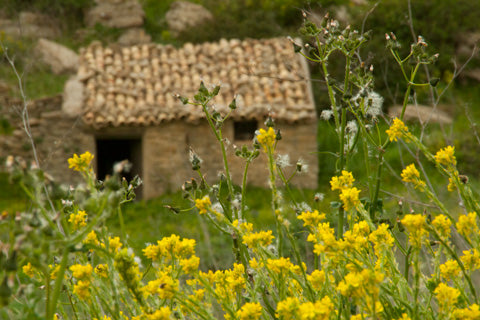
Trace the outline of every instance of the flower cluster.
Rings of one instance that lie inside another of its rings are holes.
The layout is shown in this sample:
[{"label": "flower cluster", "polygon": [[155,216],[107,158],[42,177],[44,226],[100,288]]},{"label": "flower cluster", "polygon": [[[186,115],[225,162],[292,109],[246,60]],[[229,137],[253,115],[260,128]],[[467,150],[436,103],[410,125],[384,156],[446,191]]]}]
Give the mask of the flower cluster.
[{"label": "flower cluster", "polygon": [[90,296],[91,277],[92,272],[93,268],[90,264],[84,265],[77,264],[71,266],[70,269],[72,271],[72,275],[77,281],[74,286],[73,293],[77,295],[80,299],[85,300],[89,298]]},{"label": "flower cluster", "polygon": [[208,210],[211,206],[211,201],[208,195],[200,199],[195,199],[195,206],[199,211],[200,214],[206,214]]},{"label": "flower cluster", "polygon": [[414,164],[410,164],[402,171],[401,176],[403,181],[408,183],[412,183],[413,184],[415,189],[424,190],[422,189],[426,186],[425,182],[420,179],[420,174],[416,168]]},{"label": "flower cluster", "polygon": [[87,215],[85,211],[83,211],[79,210],[76,214],[74,213],[70,214],[70,216],[68,222],[70,222],[71,225],[73,230],[79,229],[80,228],[86,226]]},{"label": "flower cluster", "polygon": [[256,136],[257,141],[262,145],[265,151],[266,151],[274,146],[276,139],[276,135],[274,129],[270,126],[267,131],[263,129],[259,129],[258,133]]},{"label": "flower cluster", "polygon": [[75,171],[79,171],[84,172],[88,169],[94,157],[90,152],[86,151],[86,152],[82,154],[79,156],[76,154],[73,155],[73,157],[68,159],[69,168],[73,168]]},{"label": "flower cluster", "polygon": [[439,164],[447,166],[456,166],[456,158],[454,154],[455,148],[452,146],[448,146],[444,148],[439,150],[435,155],[435,161]]},{"label": "flower cluster", "polygon": [[390,141],[397,141],[398,139],[399,138],[406,137],[408,138],[410,134],[408,131],[408,127],[405,125],[403,121],[397,118],[396,118],[392,120],[394,121],[393,122],[389,129],[386,130],[387,135],[388,134]]},{"label": "flower cluster", "polygon": [[359,194],[360,194],[360,190],[353,186],[354,179],[352,173],[344,170],[340,176],[333,176],[330,182],[332,190],[340,190],[340,199],[342,202],[345,210],[348,211],[360,205]]}]

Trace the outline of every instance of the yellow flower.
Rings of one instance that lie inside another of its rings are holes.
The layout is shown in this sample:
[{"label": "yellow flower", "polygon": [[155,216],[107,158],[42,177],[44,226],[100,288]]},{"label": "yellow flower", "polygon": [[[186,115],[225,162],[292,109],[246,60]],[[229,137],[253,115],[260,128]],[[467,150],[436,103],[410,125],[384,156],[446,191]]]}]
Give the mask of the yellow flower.
[{"label": "yellow flower", "polygon": [[199,214],[205,214],[210,207],[211,206],[211,202],[209,196],[207,195],[200,199],[195,199],[195,207],[199,210]]},{"label": "yellow flower", "polygon": [[239,228],[241,231],[246,232],[252,232],[253,230],[253,225],[252,223],[244,222],[240,223],[238,219],[235,219],[232,223],[232,224],[235,228]]},{"label": "yellow flower", "polygon": [[460,258],[460,259],[464,265],[465,269],[473,271],[480,268],[480,252],[476,249],[474,247],[474,249],[463,251],[463,255]]},{"label": "yellow flower", "polygon": [[440,266],[440,273],[443,278],[447,281],[449,281],[460,274],[461,270],[459,265],[458,265],[457,261],[453,260],[449,260],[442,264]]},{"label": "yellow flower", "polygon": [[477,216],[476,212],[472,212],[467,215],[461,215],[459,218],[457,224],[456,222],[456,227],[459,233],[465,237],[469,237],[473,234],[478,233],[478,228],[476,220]]},{"label": "yellow flower", "polygon": [[115,252],[119,250],[122,246],[122,244],[119,237],[109,237],[109,247],[111,252]]},{"label": "yellow flower", "polygon": [[304,226],[315,226],[326,218],[326,215],[323,213],[320,214],[316,209],[312,212],[309,211],[303,212],[296,218],[303,221],[304,222]]},{"label": "yellow flower", "polygon": [[24,274],[31,278],[35,277],[34,276],[34,272],[35,270],[29,261],[27,264],[22,267],[22,270]]},{"label": "yellow flower", "polygon": [[68,159],[69,168],[73,168],[76,171],[85,171],[90,165],[90,164],[94,157],[91,153],[87,151],[79,156],[76,154],[73,155],[73,157]]},{"label": "yellow flower", "polygon": [[352,187],[355,180],[353,177],[352,173],[347,171],[343,170],[341,176],[333,176],[330,182],[331,186],[331,190],[341,190],[345,189],[350,188]]},{"label": "yellow flower", "polygon": [[402,224],[406,229],[409,233],[409,241],[413,246],[420,247],[422,239],[428,233],[425,228],[426,228],[426,224],[425,217],[421,215],[417,214],[407,214],[401,221]]},{"label": "yellow flower", "polygon": [[166,272],[160,271],[158,274],[158,278],[152,281],[149,281],[148,284],[141,289],[143,292],[145,297],[156,294],[162,299],[171,299],[174,295],[176,291],[178,286],[178,282],[174,279]]},{"label": "yellow flower", "polygon": [[369,241],[373,242],[375,253],[378,255],[382,250],[386,250],[390,249],[393,245],[394,241],[394,239],[389,230],[389,226],[387,224],[383,223],[377,227],[377,229],[372,232],[368,237]]},{"label": "yellow flower", "polygon": [[268,147],[272,147],[275,143],[276,139],[276,135],[274,129],[270,126],[266,132],[264,129],[260,129],[259,132],[256,137],[258,141],[263,147],[266,152]]},{"label": "yellow flower", "polygon": [[108,276],[108,265],[104,264],[99,264],[95,267],[94,271],[96,274],[102,277],[107,278]]},{"label": "yellow flower", "polygon": [[479,305],[475,304],[472,304],[472,305],[466,308],[460,309],[455,309],[453,312],[453,319],[460,320],[475,320],[480,319],[480,309]]},{"label": "yellow flower", "polygon": [[446,216],[442,214],[440,214],[436,216],[432,222],[432,224],[437,230],[437,231],[441,237],[448,238],[450,235],[450,230],[452,223],[450,219]]},{"label": "yellow flower", "polygon": [[290,258],[287,258],[281,257],[278,259],[267,259],[267,263],[266,265],[267,269],[273,272],[278,274],[285,273],[289,272],[290,270],[294,271],[294,265],[290,262]]},{"label": "yellow flower", "polygon": [[258,262],[255,257],[253,258],[249,261],[249,263],[250,267],[255,270],[256,270],[263,267],[264,266],[262,262]]},{"label": "yellow flower", "polygon": [[334,309],[334,304],[328,296],[326,296],[319,301],[314,302],[316,303],[308,302],[304,303],[300,305],[299,309],[300,319],[303,320],[326,320],[330,319],[331,314],[335,312]]},{"label": "yellow flower", "polygon": [[324,287],[325,283],[325,274],[324,270],[315,270],[310,274],[312,275],[307,275],[307,280],[311,283],[313,288],[316,290],[320,290]]},{"label": "yellow flower", "polygon": [[96,245],[96,246],[100,245],[100,243],[97,236],[96,232],[93,229],[92,231],[88,233],[86,237],[83,241],[84,244]]},{"label": "yellow flower", "polygon": [[278,318],[285,320],[294,320],[298,319],[298,312],[300,304],[298,298],[294,297],[289,297],[284,300],[279,302],[277,305],[276,314]]},{"label": "yellow flower", "polygon": [[435,296],[436,295],[438,302],[440,310],[441,311],[443,311],[448,312],[457,302],[460,295],[460,291],[458,289],[447,286],[445,283],[440,283],[434,291]]},{"label": "yellow flower", "polygon": [[86,221],[87,215],[85,211],[78,210],[77,214],[71,213],[68,222],[70,222],[71,226],[72,226],[73,230],[80,229],[78,228],[86,226]]},{"label": "yellow flower", "polygon": [[249,233],[243,236],[243,243],[247,245],[247,246],[251,248],[255,248],[259,246],[265,247],[271,244],[274,237],[271,230],[267,230],[269,231],[261,231],[253,233]]},{"label": "yellow flower", "polygon": [[181,259],[180,262],[181,267],[182,265],[183,272],[185,272],[187,274],[195,272],[198,269],[200,260],[201,259],[196,256],[193,256],[188,259]]},{"label": "yellow flower", "polygon": [[411,164],[408,166],[402,171],[401,176],[403,181],[408,183],[412,183],[413,184],[415,189],[424,190],[422,189],[426,186],[425,182],[420,179],[420,175],[414,164]]},{"label": "yellow flower", "polygon": [[151,314],[147,314],[147,319],[150,320],[168,320],[170,319],[171,309],[170,311],[169,307],[162,307]]},{"label": "yellow flower", "polygon": [[93,267],[89,264],[85,265],[78,264],[74,265],[73,265],[69,268],[72,273],[73,277],[79,280],[89,280],[93,271]]},{"label": "yellow flower", "polygon": [[77,295],[81,300],[85,300],[89,298],[90,297],[90,293],[89,288],[91,283],[89,282],[91,281],[85,281],[79,280],[74,286],[74,288],[73,293]]},{"label": "yellow flower", "polygon": [[402,138],[404,135],[408,137],[408,128],[400,119],[396,118],[393,120],[393,124],[390,127],[390,128],[386,130],[387,135],[388,134],[390,141],[397,141],[398,138]]},{"label": "yellow flower", "polygon": [[348,188],[342,189],[340,196],[340,199],[343,203],[344,208],[347,212],[348,211],[353,208],[356,208],[360,203],[360,201],[358,197],[360,192],[356,187],[351,187],[353,188]]},{"label": "yellow flower", "polygon": [[452,146],[448,146],[438,151],[434,157],[435,157],[435,161],[439,164],[447,166],[450,165],[455,166],[456,164],[456,159],[454,153],[454,149],[456,149]]},{"label": "yellow flower", "polygon": [[237,311],[237,317],[241,320],[253,320],[258,319],[261,317],[262,313],[262,307],[259,302],[254,302],[252,303],[247,303],[242,306],[240,310]]}]

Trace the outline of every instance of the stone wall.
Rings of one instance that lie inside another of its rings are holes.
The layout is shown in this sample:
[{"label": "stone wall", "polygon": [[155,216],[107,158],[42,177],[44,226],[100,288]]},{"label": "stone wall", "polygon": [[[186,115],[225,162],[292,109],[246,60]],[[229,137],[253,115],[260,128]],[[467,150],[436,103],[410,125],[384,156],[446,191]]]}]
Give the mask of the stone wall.
[{"label": "stone wall", "polygon": [[[194,125],[177,121],[163,124],[158,127],[151,127],[146,129],[143,136],[143,164],[144,198],[151,198],[159,195],[168,190],[176,190],[187,180],[198,177],[197,173],[192,170],[189,160],[189,146],[193,149],[203,161],[201,165],[201,170],[209,183],[217,183],[219,172],[224,172],[222,154],[218,143],[206,123]],[[292,181],[295,186],[315,189],[317,185],[318,164],[316,150],[316,124],[293,124],[279,123],[283,138],[278,144],[277,153],[290,155],[292,165],[284,170],[288,177],[295,170],[296,161],[301,158],[308,166],[308,172],[296,176]],[[234,155],[234,143],[239,147],[245,144],[251,147],[251,141],[234,141],[233,122],[226,122],[224,129],[224,137],[231,141],[227,148],[227,155],[233,180],[237,184],[241,184],[246,161]],[[252,185],[268,187],[268,177],[267,160],[264,152],[250,165],[248,175],[248,183]]]},{"label": "stone wall", "polygon": [[[67,160],[74,153],[80,153],[86,150],[95,151],[95,142],[93,136],[83,126],[80,118],[67,116],[61,111],[62,99],[60,95],[31,101],[28,104],[28,113],[32,136],[35,143],[41,168],[48,173],[57,181],[63,183],[71,183],[79,181],[80,176],[68,168]],[[23,128],[22,118],[20,113],[23,107],[22,101],[4,97],[0,113],[1,117],[6,119],[12,127],[12,132],[0,136],[0,160],[10,155],[19,156],[28,160],[33,160],[33,154],[31,144]]]},{"label": "stone wall", "polygon": [[[80,175],[68,168],[67,160],[74,153],[78,154],[88,151],[97,154],[95,137],[118,139],[132,137],[142,138],[142,161],[143,197],[147,199],[158,196],[165,192],[178,190],[185,181],[199,177],[192,169],[189,159],[190,146],[203,161],[201,170],[210,184],[218,181],[220,172],[224,172],[222,154],[218,143],[206,122],[191,124],[180,121],[167,122],[155,127],[134,127],[112,128],[96,131],[84,126],[80,117],[70,116],[61,111],[62,96],[34,100],[28,106],[31,129],[38,152],[41,167],[60,183],[74,183],[80,181]],[[277,146],[277,153],[282,154],[289,153],[292,165],[284,170],[288,176],[294,171],[297,159],[302,158],[309,166],[308,173],[299,175],[292,180],[293,185],[309,188],[317,188],[317,183],[316,124],[296,124],[278,123],[283,138]],[[15,110],[21,107],[21,101],[8,101],[9,107],[0,109],[0,116],[7,119],[13,127],[12,133],[0,137],[0,159],[10,155],[20,156],[29,160],[33,159],[31,146],[23,129],[20,115]],[[251,148],[251,141],[234,141],[233,121],[228,121],[224,128],[224,137],[228,139],[227,152],[232,178],[237,185],[242,183],[245,161],[234,155],[234,145],[241,147],[244,143]],[[248,184],[268,187],[267,158],[263,152],[250,166],[248,176]]]}]

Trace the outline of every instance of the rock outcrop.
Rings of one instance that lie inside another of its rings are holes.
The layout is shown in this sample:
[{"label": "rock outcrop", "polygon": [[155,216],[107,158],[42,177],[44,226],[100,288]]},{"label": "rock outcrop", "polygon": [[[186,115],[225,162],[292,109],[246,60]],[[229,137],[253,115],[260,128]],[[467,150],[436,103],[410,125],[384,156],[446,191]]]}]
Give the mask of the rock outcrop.
[{"label": "rock outcrop", "polygon": [[98,23],[108,27],[119,28],[124,28],[139,27],[143,25],[144,12],[142,7],[137,0],[96,0],[96,5],[87,11],[85,15],[85,24],[89,27],[93,27]]},{"label": "rock outcrop", "polygon": [[213,20],[213,15],[206,9],[203,6],[186,1],[174,1],[171,6],[165,17],[168,25],[169,29],[173,36],[176,36],[181,33],[188,29],[195,27]]},{"label": "rock outcrop", "polygon": [[35,48],[36,53],[39,55],[41,60],[45,63],[50,66],[52,70],[55,74],[59,74],[71,72],[75,72],[77,70],[79,59],[78,61],[78,56],[75,52],[70,49],[52,41],[41,38],[38,42]]}]

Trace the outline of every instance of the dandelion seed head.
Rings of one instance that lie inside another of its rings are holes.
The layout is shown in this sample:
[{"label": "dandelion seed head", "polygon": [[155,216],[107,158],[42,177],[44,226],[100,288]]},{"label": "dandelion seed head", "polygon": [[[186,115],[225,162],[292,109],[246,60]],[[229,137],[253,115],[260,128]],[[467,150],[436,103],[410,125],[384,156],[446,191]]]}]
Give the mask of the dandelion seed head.
[{"label": "dandelion seed head", "polygon": [[284,155],[279,154],[277,158],[277,164],[281,169],[285,168],[292,165],[290,163],[290,158],[288,154],[284,154]]},{"label": "dandelion seed head", "polygon": [[320,116],[322,120],[328,121],[332,118],[333,114],[333,111],[331,110],[324,110],[322,111]]}]

